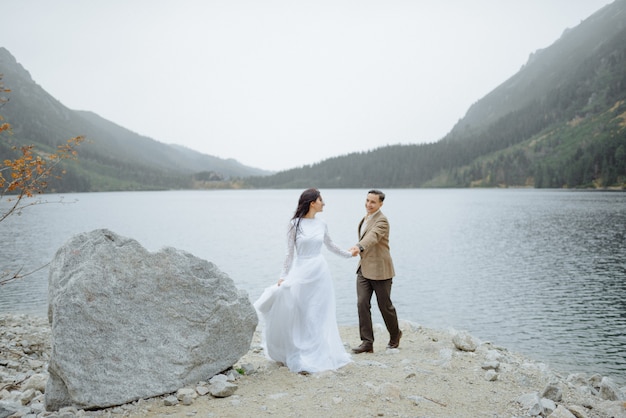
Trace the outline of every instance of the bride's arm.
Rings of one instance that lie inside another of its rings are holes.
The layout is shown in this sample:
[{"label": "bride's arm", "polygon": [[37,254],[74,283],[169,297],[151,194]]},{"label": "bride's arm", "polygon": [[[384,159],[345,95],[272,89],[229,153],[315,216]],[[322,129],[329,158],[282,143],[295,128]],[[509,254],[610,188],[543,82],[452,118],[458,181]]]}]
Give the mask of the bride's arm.
[{"label": "bride's arm", "polygon": [[279,284],[286,278],[292,266],[295,253],[295,248],[296,226],[294,222],[290,222],[289,227],[287,233],[287,253],[286,253],[280,277]]},{"label": "bride's arm", "polygon": [[350,258],[352,257],[352,253],[346,250],[344,250],[337,246],[332,240],[328,232],[328,228],[326,224],[324,227],[325,230],[324,235],[324,243],[329,250],[334,253],[342,257],[346,258]]}]

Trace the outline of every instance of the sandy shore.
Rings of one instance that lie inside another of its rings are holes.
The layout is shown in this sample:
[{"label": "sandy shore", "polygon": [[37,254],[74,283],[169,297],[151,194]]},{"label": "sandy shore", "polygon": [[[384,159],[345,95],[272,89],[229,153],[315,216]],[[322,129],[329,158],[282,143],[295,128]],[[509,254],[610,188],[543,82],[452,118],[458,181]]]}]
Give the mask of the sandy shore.
[{"label": "sandy shore", "polygon": [[[455,346],[454,332],[429,329],[401,320],[404,335],[399,349],[386,350],[387,334],[381,326],[377,326],[375,352],[353,355],[353,362],[339,370],[307,375],[292,373],[286,368],[266,359],[260,347],[259,332],[255,333],[250,351],[233,367],[249,371],[244,375],[240,375],[235,382],[238,387],[232,396],[221,398],[196,394],[191,404],[165,405],[166,395],[99,411],[66,411],[77,416],[186,417],[253,417],[257,416],[302,417],[521,417],[533,414],[533,398],[540,402],[543,416],[564,417],[626,417],[625,388],[618,389],[619,399],[607,400],[600,387],[601,376],[569,375],[565,376],[500,347],[471,338],[478,345],[474,351],[464,351]],[[49,352],[49,330],[45,322],[30,319],[31,327],[18,326],[26,317],[0,316],[0,330],[4,342],[9,338],[28,341],[29,349],[17,354],[14,343],[12,351],[1,353],[9,358],[0,364],[0,402],[11,400],[7,381],[17,363],[27,365],[45,361]],[[359,345],[357,327],[340,327],[341,336],[347,347]],[[18,370],[14,372],[21,378],[30,373],[45,373],[44,369],[30,371]],[[19,385],[12,385],[9,389],[20,392]],[[35,416],[48,416],[45,411]]]}]

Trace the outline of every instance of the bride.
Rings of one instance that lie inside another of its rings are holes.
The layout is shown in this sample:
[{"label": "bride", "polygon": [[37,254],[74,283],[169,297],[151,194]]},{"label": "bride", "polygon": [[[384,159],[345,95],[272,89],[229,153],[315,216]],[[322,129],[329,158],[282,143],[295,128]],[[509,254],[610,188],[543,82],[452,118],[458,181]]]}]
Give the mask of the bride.
[{"label": "bride", "polygon": [[266,288],[254,305],[263,328],[262,342],[266,356],[275,361],[284,364],[293,372],[317,372],[337,369],[351,362],[350,356],[346,351],[341,341],[336,321],[334,289],[327,263],[321,252],[322,243],[334,254],[347,258],[357,255],[341,249],[333,243],[328,233],[327,225],[323,220],[315,218],[316,213],[323,211],[324,203],[319,191],[315,189],[307,189],[301,194],[296,211],[289,224],[287,246],[288,250],[283,266],[281,277],[277,284]]}]

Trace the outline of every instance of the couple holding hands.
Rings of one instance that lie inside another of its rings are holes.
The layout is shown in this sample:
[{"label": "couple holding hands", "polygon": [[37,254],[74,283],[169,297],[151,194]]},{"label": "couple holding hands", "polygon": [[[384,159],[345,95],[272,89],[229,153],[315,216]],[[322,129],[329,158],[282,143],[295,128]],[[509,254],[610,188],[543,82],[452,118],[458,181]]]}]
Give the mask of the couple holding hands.
[{"label": "couple holding hands", "polygon": [[254,304],[263,328],[263,347],[267,357],[286,366],[293,372],[311,373],[337,369],[349,363],[351,359],[340,339],[336,318],[334,289],[327,263],[321,252],[322,244],[337,255],[348,258],[360,255],[360,260],[357,270],[357,303],[361,344],[351,351],[356,354],[373,352],[374,335],[371,317],[371,297],[375,292],[379,308],[390,336],[387,348],[398,348],[402,333],[399,328],[396,311],[390,298],[394,269],[389,249],[389,226],[386,216],[380,211],[386,194],[378,190],[369,190],[365,203],[366,215],[358,225],[358,242],[348,250],[342,250],[330,239],[326,222],[314,216],[322,211],[325,204],[318,189],[306,189],[300,196],[297,208],[289,224],[287,236],[287,252],[278,284],[266,289]]}]

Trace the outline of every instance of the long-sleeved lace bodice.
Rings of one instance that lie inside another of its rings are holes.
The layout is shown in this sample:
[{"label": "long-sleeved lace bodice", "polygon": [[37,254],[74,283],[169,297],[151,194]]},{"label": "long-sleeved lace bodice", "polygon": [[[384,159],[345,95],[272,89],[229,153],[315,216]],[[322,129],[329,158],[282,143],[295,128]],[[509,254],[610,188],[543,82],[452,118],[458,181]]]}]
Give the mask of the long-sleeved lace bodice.
[{"label": "long-sleeved lace bodice", "polygon": [[302,218],[297,232],[296,227],[297,220],[292,220],[289,225],[287,236],[287,250],[280,278],[286,278],[294,262],[294,257],[301,258],[309,258],[321,255],[321,248],[323,244],[333,253],[346,258],[350,258],[352,256],[350,252],[342,249],[334,243],[329,234],[327,224],[323,220],[316,218]]},{"label": "long-sleeved lace bodice", "polygon": [[267,288],[254,304],[263,328],[262,344],[268,358],[286,365],[292,371],[302,371],[315,372],[338,369],[351,361],[350,355],[346,352],[340,337],[336,321],[334,288],[328,264],[321,252],[323,244],[333,253],[347,258],[352,257],[350,253],[339,248],[330,238],[326,224],[323,220],[314,218],[303,218],[296,232],[294,220],[290,223],[287,238],[287,251],[281,277],[285,281]]}]

